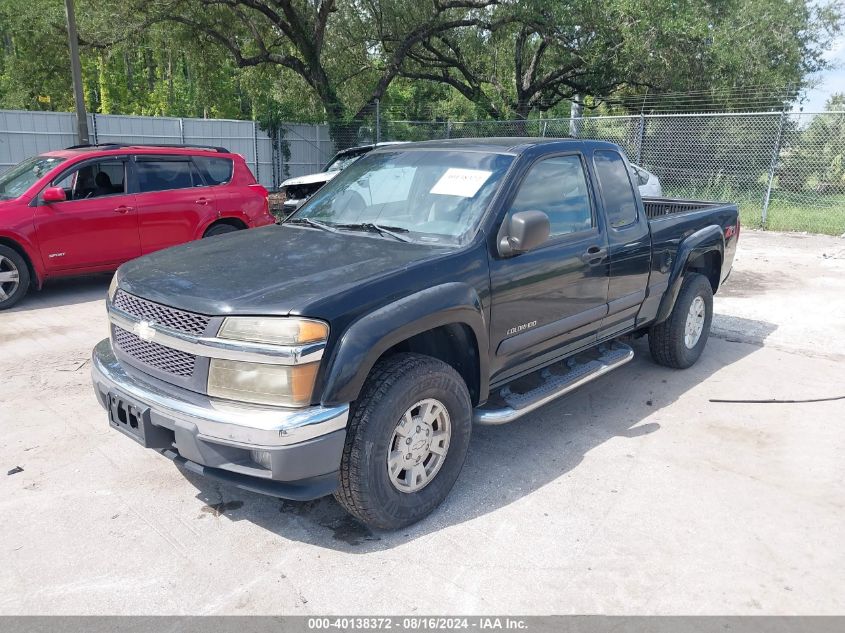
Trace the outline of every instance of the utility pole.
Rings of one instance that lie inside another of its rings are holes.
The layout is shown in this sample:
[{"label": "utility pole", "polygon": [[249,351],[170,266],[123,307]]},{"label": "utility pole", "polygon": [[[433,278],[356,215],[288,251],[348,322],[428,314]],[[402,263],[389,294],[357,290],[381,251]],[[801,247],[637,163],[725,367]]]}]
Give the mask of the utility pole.
[{"label": "utility pole", "polygon": [[579,138],[582,123],[581,119],[583,115],[583,106],[580,94],[576,93],[571,100],[570,121],[570,126],[569,135],[573,138]]},{"label": "utility pole", "polygon": [[78,143],[82,145],[90,143],[82,80],[81,64],[79,54],[78,39],[73,0],[65,0],[71,67],[72,79],[77,120],[77,129]]}]

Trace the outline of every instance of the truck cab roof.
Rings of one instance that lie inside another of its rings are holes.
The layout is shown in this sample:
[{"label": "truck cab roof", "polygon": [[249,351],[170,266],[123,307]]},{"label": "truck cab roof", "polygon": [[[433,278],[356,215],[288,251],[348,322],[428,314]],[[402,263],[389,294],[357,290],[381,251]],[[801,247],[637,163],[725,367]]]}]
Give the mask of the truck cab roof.
[{"label": "truck cab roof", "polygon": [[[561,146],[553,148],[564,150],[568,148],[574,149],[587,147],[596,148],[614,149],[618,147],[611,142],[565,138],[507,137],[491,137],[489,138],[468,138],[446,139],[408,143],[402,145],[402,151],[415,149],[442,150],[478,151],[512,155],[516,156],[532,149],[545,146]],[[379,147],[373,152],[395,151],[395,147]]]}]

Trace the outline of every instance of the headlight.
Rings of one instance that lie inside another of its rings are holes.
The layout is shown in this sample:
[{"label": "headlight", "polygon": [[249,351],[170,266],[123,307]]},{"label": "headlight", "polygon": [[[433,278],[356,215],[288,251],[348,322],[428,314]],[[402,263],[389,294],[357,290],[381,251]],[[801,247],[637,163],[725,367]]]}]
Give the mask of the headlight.
[{"label": "headlight", "polygon": [[262,404],[301,407],[310,403],[319,362],[297,365],[275,365],[217,359],[210,360],[207,395],[234,400]]},{"label": "headlight", "polygon": [[[291,365],[281,365],[216,359],[210,361],[207,391],[209,395],[238,401],[281,406],[304,406],[310,403],[319,362]],[[327,341],[330,327],[324,322],[310,319],[291,317],[227,317],[217,334],[217,338],[273,345],[296,346]]]},{"label": "headlight", "polygon": [[109,302],[112,302],[116,293],[118,286],[117,274],[115,273],[110,283],[107,293],[108,298]]},{"label": "headlight", "polygon": [[298,345],[323,341],[327,339],[329,330],[328,325],[321,321],[288,317],[263,318],[255,317],[227,317],[218,333],[219,338],[278,345]]}]

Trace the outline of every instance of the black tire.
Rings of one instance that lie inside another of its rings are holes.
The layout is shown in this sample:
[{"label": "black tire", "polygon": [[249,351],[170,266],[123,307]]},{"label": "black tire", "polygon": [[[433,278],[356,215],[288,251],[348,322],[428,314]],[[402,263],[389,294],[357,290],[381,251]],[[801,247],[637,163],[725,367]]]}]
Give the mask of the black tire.
[{"label": "black tire", "polygon": [[[452,367],[434,358],[416,354],[397,354],[379,362],[373,369],[357,401],[353,403],[340,470],[340,485],[334,496],[348,512],[367,525],[383,529],[397,529],[419,521],[434,510],[447,496],[458,477],[464,463],[471,433],[472,406],[466,383]],[[451,435],[442,466],[425,486],[414,492],[401,492],[390,479],[387,464],[389,444],[398,423],[407,410],[426,398],[436,399],[445,406],[450,419]]]},{"label": "black tire", "polygon": [[205,233],[204,238],[217,236],[237,231],[241,229],[230,224],[225,223],[222,223],[211,226]]},{"label": "black tire", "polygon": [[12,281],[0,282],[0,311],[10,308],[16,304],[28,293],[31,279],[29,269],[25,260],[16,250],[4,245],[0,245],[0,274],[5,278],[4,273],[17,273],[18,280],[16,286]]},{"label": "black tire", "polygon": [[[683,370],[693,365],[701,355],[707,342],[711,326],[713,311],[713,292],[708,278],[700,274],[687,274],[672,311],[666,320],[650,329],[648,336],[650,353],[658,364]],[[687,347],[685,340],[685,333],[688,315],[692,304],[696,297],[703,299],[705,311],[703,328],[697,342],[691,347]]]}]

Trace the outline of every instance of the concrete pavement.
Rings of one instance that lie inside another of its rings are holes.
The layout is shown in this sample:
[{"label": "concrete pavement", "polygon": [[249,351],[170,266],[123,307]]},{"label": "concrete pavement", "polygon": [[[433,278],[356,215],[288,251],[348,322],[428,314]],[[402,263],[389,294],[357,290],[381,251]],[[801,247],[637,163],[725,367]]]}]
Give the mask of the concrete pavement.
[{"label": "concrete pavement", "polygon": [[701,361],[688,371],[672,371],[651,362],[644,339],[635,343],[637,358],[627,366],[507,427],[476,427],[465,469],[447,502],[424,522],[396,533],[370,532],[349,518],[332,499],[297,504],[247,493],[180,472],[170,461],[110,430],[90,387],[88,358],[93,345],[108,333],[103,303],[108,277],[54,283],[0,318],[0,614],[537,614],[560,613],[655,614],[842,614],[845,608],[842,586],[845,563],[845,401],[794,405],[716,404],[710,398],[810,398],[845,394],[845,241],[835,238],[744,232],[733,277],[717,299],[714,332]]}]

